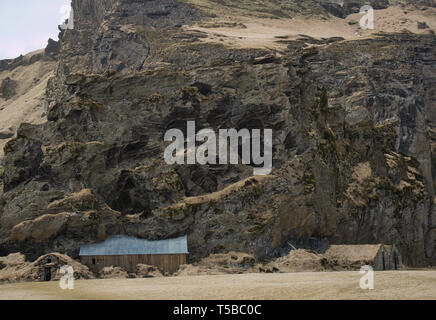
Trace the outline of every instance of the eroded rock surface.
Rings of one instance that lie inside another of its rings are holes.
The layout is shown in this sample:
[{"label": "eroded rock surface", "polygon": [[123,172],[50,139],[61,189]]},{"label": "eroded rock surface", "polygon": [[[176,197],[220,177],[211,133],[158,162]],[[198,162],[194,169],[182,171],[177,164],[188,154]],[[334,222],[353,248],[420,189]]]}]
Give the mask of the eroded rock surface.
[{"label": "eroded rock surface", "polygon": [[[211,12],[188,1],[156,1],[74,0],[76,29],[61,32],[59,58],[55,77],[50,80],[46,94],[48,108],[46,124],[22,124],[15,138],[5,145],[4,172],[4,193],[0,200],[0,255],[20,251],[35,258],[43,253],[58,251],[77,257],[79,245],[95,242],[116,234],[126,234],[154,240],[188,235],[191,258],[199,259],[212,254],[232,251],[245,252],[259,259],[276,257],[289,252],[289,241],[301,247],[319,250],[326,243],[387,243],[399,246],[406,265],[436,264],[436,216],[434,202],[436,103],[434,91],[436,84],[436,37],[430,34],[382,33],[365,39],[346,41],[341,38],[288,40],[281,52],[264,48],[232,48],[220,43],[203,42],[204,33],[182,27],[210,19]],[[269,177],[252,177],[252,167],[244,165],[172,166],[163,161],[165,131],[172,128],[185,129],[187,120],[195,120],[198,128],[273,129],[274,169]]]}]

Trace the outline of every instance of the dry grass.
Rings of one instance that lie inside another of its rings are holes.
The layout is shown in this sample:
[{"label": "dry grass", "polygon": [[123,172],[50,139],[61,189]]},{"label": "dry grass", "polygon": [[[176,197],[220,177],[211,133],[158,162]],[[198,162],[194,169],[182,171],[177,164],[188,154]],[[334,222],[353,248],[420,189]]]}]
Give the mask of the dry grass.
[{"label": "dry grass", "polygon": [[263,176],[254,176],[250,177],[228,186],[222,190],[205,195],[193,197],[189,197],[185,198],[180,202],[171,208],[178,208],[183,207],[187,205],[196,205],[201,204],[212,201],[217,201],[223,198],[248,186],[257,185],[264,183],[277,177],[273,175],[267,175]]},{"label": "dry grass", "polygon": [[375,290],[365,291],[360,289],[359,282],[361,275],[357,272],[333,272],[270,274],[257,274],[181,277],[141,279],[116,279],[76,281],[74,290],[60,290],[58,282],[9,284],[0,286],[0,299],[152,299],[166,299],[170,300],[187,299],[240,299],[244,300],[259,299],[424,299],[436,299],[436,271],[427,271],[375,272]]},{"label": "dry grass", "polygon": [[258,272],[258,266],[256,265],[256,261],[254,257],[248,254],[239,252],[231,252],[225,253],[212,254],[198,262],[199,263],[182,265],[175,275],[182,277],[190,276],[209,275],[237,274]]},{"label": "dry grass", "polygon": [[360,261],[372,261],[377,254],[380,249],[380,245],[333,245],[326,251],[325,256],[331,258],[339,259],[344,257],[351,262]]},{"label": "dry grass", "polygon": [[[217,17],[202,22],[197,25],[189,27],[190,30],[199,30],[209,35],[201,41],[222,43],[230,47],[241,48],[265,48],[281,50],[287,47],[286,41],[277,41],[281,39],[293,40],[299,38],[303,34],[318,39],[322,38],[341,37],[347,40],[354,40],[366,37],[371,37],[380,32],[401,32],[406,30],[415,33],[427,33],[431,30],[436,31],[436,9],[432,8],[425,11],[409,9],[405,10],[397,6],[392,6],[387,9],[375,10],[375,30],[361,30],[359,22],[363,15],[359,14],[351,14],[345,20],[331,16],[327,18],[319,15],[312,16],[292,15],[293,18],[276,16],[273,20],[270,15],[259,15],[253,14],[256,10],[249,11],[243,6],[237,8],[221,6],[214,2],[203,0],[189,0],[206,11],[214,13]],[[427,29],[418,29],[418,22],[424,22],[430,27]]]},{"label": "dry grass", "polygon": [[271,268],[275,268],[281,272],[306,272],[321,271],[325,270],[321,262],[323,256],[319,254],[305,250],[293,250],[287,255],[281,257],[270,263],[266,265],[266,269]]}]

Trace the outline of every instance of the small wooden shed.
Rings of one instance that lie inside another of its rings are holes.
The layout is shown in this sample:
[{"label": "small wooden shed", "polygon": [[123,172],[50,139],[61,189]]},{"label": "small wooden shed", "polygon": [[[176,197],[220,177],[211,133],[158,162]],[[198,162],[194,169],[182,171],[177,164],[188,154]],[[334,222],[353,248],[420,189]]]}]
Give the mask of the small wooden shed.
[{"label": "small wooden shed", "polygon": [[113,236],[101,243],[82,246],[79,253],[82,264],[86,265],[94,272],[98,272],[105,267],[114,266],[121,267],[130,273],[134,273],[138,264],[152,265],[158,267],[164,274],[168,273],[172,274],[178,270],[180,266],[187,263],[188,248],[186,236],[180,238],[157,241],[150,241],[127,236]]},{"label": "small wooden shed", "polygon": [[386,251],[384,245],[380,244],[376,244],[374,245],[333,245],[327,250],[325,254],[328,258],[332,260],[336,260],[343,265],[347,265],[351,268],[359,269],[361,267],[365,265],[370,265],[376,270],[385,270],[389,269],[389,255]]}]

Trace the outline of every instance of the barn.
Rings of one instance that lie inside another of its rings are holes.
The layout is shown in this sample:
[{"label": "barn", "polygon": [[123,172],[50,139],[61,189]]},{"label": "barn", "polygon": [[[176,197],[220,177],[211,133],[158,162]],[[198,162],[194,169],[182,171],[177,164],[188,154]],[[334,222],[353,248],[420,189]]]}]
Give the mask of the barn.
[{"label": "barn", "polygon": [[[373,245],[333,245],[325,252],[325,256],[329,259],[337,262],[342,265],[346,265],[351,268],[358,269],[365,265],[370,265],[376,270],[383,270],[398,269],[401,264],[401,259],[399,252],[395,246],[386,246],[390,249],[388,251],[383,244],[375,244]],[[395,261],[397,262],[396,269],[395,266]]]},{"label": "barn", "polygon": [[158,267],[162,272],[171,274],[177,271],[180,266],[187,263],[188,248],[186,236],[178,238],[158,241],[150,241],[127,236],[113,236],[100,243],[93,244],[82,246],[79,253],[82,264],[86,265],[94,272],[98,272],[105,267],[114,266],[121,267],[130,273],[134,273],[138,264],[152,265]]}]

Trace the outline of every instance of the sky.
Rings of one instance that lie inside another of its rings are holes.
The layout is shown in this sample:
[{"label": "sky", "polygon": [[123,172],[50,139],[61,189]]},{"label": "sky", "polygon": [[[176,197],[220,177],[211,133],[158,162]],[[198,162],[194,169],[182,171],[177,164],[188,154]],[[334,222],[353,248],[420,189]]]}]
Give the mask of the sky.
[{"label": "sky", "polygon": [[13,1],[7,0],[0,0],[0,59],[16,58],[21,54],[25,54],[45,47],[49,38],[57,40],[58,30],[58,25],[68,17],[70,4],[71,0],[17,0]]}]

